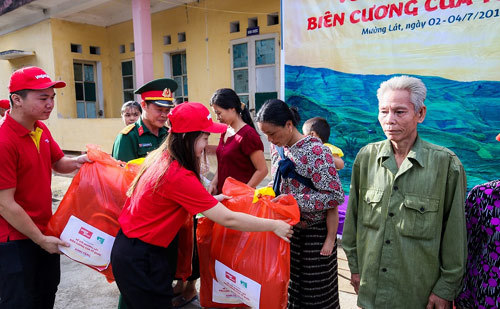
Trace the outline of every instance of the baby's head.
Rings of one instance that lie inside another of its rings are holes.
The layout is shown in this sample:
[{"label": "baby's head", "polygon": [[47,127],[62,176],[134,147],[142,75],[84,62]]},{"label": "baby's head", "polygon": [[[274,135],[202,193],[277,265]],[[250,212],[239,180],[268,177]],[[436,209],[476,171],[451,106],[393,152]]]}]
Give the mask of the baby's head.
[{"label": "baby's head", "polygon": [[142,113],[142,109],[139,103],[134,101],[129,101],[125,103],[124,103],[121,109],[121,115],[125,125],[129,125],[134,123],[138,120]]},{"label": "baby's head", "polygon": [[323,143],[327,143],[329,141],[330,133],[330,127],[328,123],[324,118],[319,117],[315,117],[307,120],[304,124],[302,128],[303,134],[306,135],[310,135],[319,138]]}]

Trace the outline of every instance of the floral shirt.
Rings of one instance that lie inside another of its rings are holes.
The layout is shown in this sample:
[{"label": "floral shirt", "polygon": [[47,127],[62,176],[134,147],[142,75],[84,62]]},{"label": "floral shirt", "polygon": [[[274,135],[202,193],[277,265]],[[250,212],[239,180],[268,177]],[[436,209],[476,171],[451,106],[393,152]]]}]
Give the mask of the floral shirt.
[{"label": "floral shirt", "polygon": [[475,187],[470,191],[465,205],[468,246],[468,253],[466,273],[464,279],[464,286],[456,301],[457,308],[500,308],[500,180],[495,180]]},{"label": "floral shirt", "polygon": [[[319,139],[310,136],[306,136],[290,147],[284,147],[285,156],[291,159],[295,164],[295,171],[302,176],[311,179],[317,191],[313,190],[294,179],[288,178],[282,179],[281,184],[281,192],[284,194],[292,194],[297,201],[301,212],[301,223],[304,225],[311,225],[326,218],[326,210],[334,208],[343,203],[344,199],[344,193],[336,170],[331,152]],[[281,159],[273,144],[271,148],[272,167],[271,172],[274,180],[278,164]]]}]

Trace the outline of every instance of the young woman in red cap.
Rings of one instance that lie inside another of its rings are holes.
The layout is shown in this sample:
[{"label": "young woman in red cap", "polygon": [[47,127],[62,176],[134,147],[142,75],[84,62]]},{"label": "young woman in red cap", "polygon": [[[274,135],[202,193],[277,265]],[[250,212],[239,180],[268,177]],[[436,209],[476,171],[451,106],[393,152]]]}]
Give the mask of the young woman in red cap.
[{"label": "young woman in red cap", "polygon": [[147,157],[141,170],[129,189],[127,202],[119,219],[121,229],[116,238],[111,255],[114,276],[128,308],[172,308],[171,300],[173,295],[172,284],[176,268],[177,244],[176,234],[188,217],[200,212],[210,219],[229,228],[245,231],[272,231],[286,242],[293,232],[291,226],[283,221],[259,218],[229,210],[219,202],[226,196],[211,196],[199,181],[199,162],[201,154],[207,144],[209,133],[222,133],[227,129],[224,124],[213,123],[208,109],[200,103],[185,103],[174,108],[168,116],[171,124],[170,132],[165,142]]}]

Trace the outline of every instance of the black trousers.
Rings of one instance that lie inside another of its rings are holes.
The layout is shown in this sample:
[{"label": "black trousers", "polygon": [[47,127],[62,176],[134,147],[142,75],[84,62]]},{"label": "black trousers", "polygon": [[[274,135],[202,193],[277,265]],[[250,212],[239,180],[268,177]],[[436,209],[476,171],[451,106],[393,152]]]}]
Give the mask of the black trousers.
[{"label": "black trousers", "polygon": [[50,254],[32,241],[28,239],[0,243],[0,308],[3,309],[11,308],[16,309],[28,308],[41,309],[53,308],[58,285],[60,281],[60,256],[57,254]]},{"label": "black trousers", "polygon": [[140,308],[172,308],[172,303],[173,291],[172,284],[176,270],[177,256],[177,238],[175,238],[167,248],[152,245],[135,238],[129,238],[123,234],[120,230],[115,240],[111,255],[111,260],[113,272],[116,282],[127,308],[131,309]]}]

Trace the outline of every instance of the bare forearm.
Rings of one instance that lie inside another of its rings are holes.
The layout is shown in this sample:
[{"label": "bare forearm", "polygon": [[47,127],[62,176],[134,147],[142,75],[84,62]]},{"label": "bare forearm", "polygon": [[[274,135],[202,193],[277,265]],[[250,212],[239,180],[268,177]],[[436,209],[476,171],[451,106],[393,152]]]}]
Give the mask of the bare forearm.
[{"label": "bare forearm", "polygon": [[274,227],[273,223],[275,220],[260,218],[243,213],[231,211],[220,203],[206,211],[202,213],[211,220],[228,228],[243,231],[272,231]]},{"label": "bare forearm", "polygon": [[88,159],[87,155],[81,155],[83,156],[73,157],[69,157],[65,156],[58,161],[54,163],[52,167],[56,172],[61,173],[70,173],[77,169],[81,167],[84,163],[91,162],[93,162]]},{"label": "bare forearm", "polygon": [[267,175],[267,169],[265,170],[256,170],[249,181],[248,181],[247,185],[251,187],[256,188],[262,181]]},{"label": "bare forearm", "polygon": [[2,201],[0,205],[0,214],[10,225],[23,234],[32,240],[38,244],[43,235],[39,229],[28,215],[20,205],[13,200],[8,200],[6,201]]},{"label": "bare forearm", "polygon": [[223,204],[220,203],[202,213],[211,220],[228,228],[243,231],[255,232],[264,231],[272,231],[279,237],[288,242],[293,232],[291,226],[283,221],[255,217],[250,215],[238,212],[234,212],[228,209]]},{"label": "bare forearm", "polygon": [[226,221],[225,227],[241,231],[252,231],[256,232],[263,231],[270,231],[274,230],[275,226],[274,224],[275,220],[260,218],[247,214],[239,212],[232,212],[231,216]]}]

